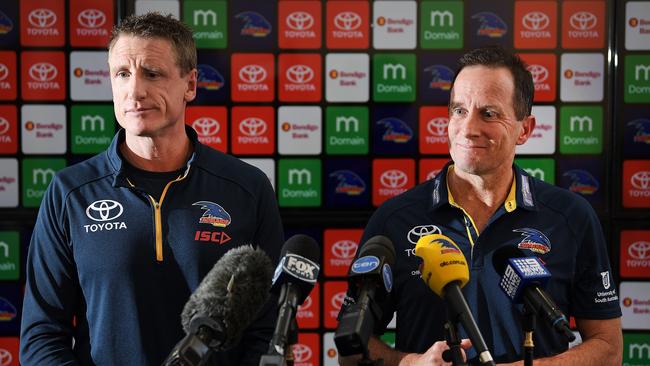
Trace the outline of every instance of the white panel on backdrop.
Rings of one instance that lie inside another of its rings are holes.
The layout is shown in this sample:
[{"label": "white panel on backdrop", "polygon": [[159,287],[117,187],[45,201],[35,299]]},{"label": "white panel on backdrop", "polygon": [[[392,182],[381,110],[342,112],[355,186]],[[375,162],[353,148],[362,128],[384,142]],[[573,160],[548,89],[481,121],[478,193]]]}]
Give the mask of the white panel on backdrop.
[{"label": "white panel on backdrop", "polygon": [[327,54],[326,59],[326,100],[329,102],[367,102],[369,98],[369,57],[367,53],[361,54]]},{"label": "white panel on backdrop", "polygon": [[283,155],[317,155],[321,153],[322,147],[322,123],[321,108],[317,106],[306,106],[294,107],[283,106],[278,108],[278,117],[277,121],[278,125],[278,152]]},{"label": "white panel on backdrop", "polygon": [[74,51],[70,53],[70,96],[73,101],[112,101],[112,95],[110,81],[110,75],[107,60],[108,55],[107,51]]},{"label": "white panel on backdrop", "polygon": [[556,142],[555,136],[556,126],[556,110],[554,106],[533,106],[532,113],[536,118],[536,126],[527,142],[516,147],[516,154],[522,155],[531,154],[552,154],[555,152]]},{"label": "white panel on backdrop", "polygon": [[373,4],[373,47],[376,49],[414,49],[416,46],[417,34],[417,3],[414,1],[375,1]]},{"label": "white panel on backdrop", "polygon": [[21,125],[22,135],[21,142],[22,152],[26,154],[64,154],[66,150],[67,124],[66,121],[66,107],[62,105],[23,105],[21,109]]},{"label": "white panel on backdrop", "polygon": [[243,161],[258,168],[264,172],[270,181],[274,190],[275,188],[275,161],[272,159],[262,159],[248,158],[246,159],[240,159]]},{"label": "white panel on backdrop", "polygon": [[158,12],[164,15],[171,14],[174,18],[180,19],[180,4],[178,0],[135,0],[135,15],[141,15],[150,12]]},{"label": "white panel on backdrop", "polygon": [[628,50],[650,50],[650,1],[631,1],[626,4],[625,29],[625,48]]},{"label": "white panel on backdrop", "polygon": [[566,53],[561,55],[560,94],[561,100],[566,102],[580,101],[601,102],[603,99],[604,87],[604,55],[600,53]]},{"label": "white panel on backdrop", "polygon": [[18,187],[19,183],[18,174],[18,164],[17,159],[11,158],[0,159],[0,207],[18,207]]}]

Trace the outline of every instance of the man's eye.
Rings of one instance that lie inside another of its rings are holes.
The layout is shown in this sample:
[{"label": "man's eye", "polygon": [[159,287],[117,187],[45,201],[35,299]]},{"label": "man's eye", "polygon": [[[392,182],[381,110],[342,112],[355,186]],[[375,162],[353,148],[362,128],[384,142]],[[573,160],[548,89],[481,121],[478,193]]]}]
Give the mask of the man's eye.
[{"label": "man's eye", "polygon": [[116,74],[116,76],[119,78],[124,78],[129,76],[129,73],[125,71],[121,71]]}]

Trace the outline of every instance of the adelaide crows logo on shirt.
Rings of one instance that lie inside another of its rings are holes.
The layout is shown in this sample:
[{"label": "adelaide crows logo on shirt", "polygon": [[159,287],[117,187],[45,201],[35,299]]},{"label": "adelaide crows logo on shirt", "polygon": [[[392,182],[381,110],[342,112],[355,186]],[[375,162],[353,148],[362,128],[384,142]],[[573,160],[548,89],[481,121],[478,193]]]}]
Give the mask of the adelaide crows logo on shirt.
[{"label": "adelaide crows logo on shirt", "polygon": [[518,245],[518,249],[527,249],[540,254],[544,254],[548,253],[551,249],[551,245],[549,239],[541,232],[535,229],[529,228],[514,229],[513,232],[519,232],[524,237]]},{"label": "adelaide crows logo on shirt", "polygon": [[205,211],[199,220],[200,223],[204,223],[212,225],[218,227],[224,227],[228,226],[231,222],[231,216],[223,207],[218,204],[208,201],[198,201],[192,204],[198,206]]}]

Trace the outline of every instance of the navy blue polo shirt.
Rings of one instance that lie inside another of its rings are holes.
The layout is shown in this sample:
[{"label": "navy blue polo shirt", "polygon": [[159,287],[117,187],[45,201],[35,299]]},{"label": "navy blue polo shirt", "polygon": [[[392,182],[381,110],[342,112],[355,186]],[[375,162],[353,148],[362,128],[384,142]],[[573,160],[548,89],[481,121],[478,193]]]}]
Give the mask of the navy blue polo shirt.
[{"label": "navy blue polo shirt", "polygon": [[[392,239],[396,252],[393,290],[384,306],[384,317],[375,332],[381,335],[393,314],[397,312],[396,347],[399,351],[423,353],[437,340],[444,340],[444,326],[447,316],[445,303],[421,280],[419,270],[420,258],[414,255],[415,244],[421,236],[436,233],[448,236],[461,248],[470,268],[470,281],[462,290],[489,349],[497,362],[510,362],[522,359],[521,305],[514,305],[498,286],[500,278],[492,264],[493,251],[504,246],[517,246],[527,255],[535,255],[543,260],[552,276],[546,290],[567,316],[590,319],[607,319],[621,316],[615,284],[613,280],[602,229],[596,214],[585,199],[569,191],[546,183],[530,176],[517,166],[513,166],[515,177],[509,194],[504,203],[489,220],[483,231],[479,233],[472,220],[454,200],[447,188],[447,170],[454,167],[449,163],[438,176],[386,202],[377,209],[367,224],[361,243],[375,235],[384,235]],[[543,320],[537,322],[534,341],[536,358],[564,352],[569,344]],[[476,354],[472,348],[468,355],[472,359]]]}]

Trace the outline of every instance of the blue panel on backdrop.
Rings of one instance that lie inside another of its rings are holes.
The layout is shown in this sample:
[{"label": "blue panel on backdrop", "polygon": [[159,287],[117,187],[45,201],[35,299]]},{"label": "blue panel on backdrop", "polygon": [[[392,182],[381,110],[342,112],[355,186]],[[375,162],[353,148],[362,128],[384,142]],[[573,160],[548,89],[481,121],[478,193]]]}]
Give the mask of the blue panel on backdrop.
[{"label": "blue panel on backdrop", "polygon": [[227,54],[221,51],[206,51],[198,50],[198,74],[197,97],[191,104],[215,104],[215,102],[227,102],[230,94],[230,83],[226,78],[230,76],[229,63],[229,59]]},{"label": "blue panel on backdrop", "polygon": [[466,8],[465,12],[468,31],[465,38],[469,49],[498,44],[507,48],[511,48],[513,43],[513,7],[512,2],[490,1],[478,1],[474,0],[465,2]]},{"label": "blue panel on backdrop", "polygon": [[14,47],[18,45],[19,33],[18,1],[5,1],[0,1],[0,48]]},{"label": "blue panel on backdrop", "polygon": [[419,94],[422,101],[428,103],[432,103],[438,105],[447,105],[454,76],[457,65],[457,62],[462,53],[436,53],[428,52],[421,57],[418,68],[420,69],[419,86]]},{"label": "blue panel on backdrop", "polygon": [[251,1],[231,2],[231,18],[229,22],[229,31],[232,48],[236,50],[270,50],[277,47],[276,14],[277,1],[257,0]]},{"label": "blue panel on backdrop", "polygon": [[417,154],[417,107],[398,105],[394,106],[382,105],[372,107],[372,121],[373,153],[380,155],[405,155],[412,156]]},{"label": "blue panel on backdrop", "polygon": [[599,158],[562,158],[558,160],[558,174],[557,185],[580,195],[587,199],[595,210],[603,210],[605,201],[604,197],[607,192],[603,183],[604,174],[603,173],[603,159]]},{"label": "blue panel on backdrop", "polygon": [[369,207],[371,194],[371,170],[369,161],[362,159],[330,159],[325,161],[325,169],[324,173],[325,183],[325,202],[327,207],[334,208]]},{"label": "blue panel on backdrop", "polygon": [[650,158],[650,111],[646,108],[634,107],[626,106],[624,114],[624,136],[623,145],[624,155],[627,157],[646,158]]}]

